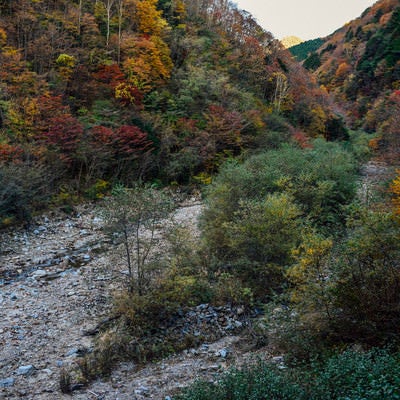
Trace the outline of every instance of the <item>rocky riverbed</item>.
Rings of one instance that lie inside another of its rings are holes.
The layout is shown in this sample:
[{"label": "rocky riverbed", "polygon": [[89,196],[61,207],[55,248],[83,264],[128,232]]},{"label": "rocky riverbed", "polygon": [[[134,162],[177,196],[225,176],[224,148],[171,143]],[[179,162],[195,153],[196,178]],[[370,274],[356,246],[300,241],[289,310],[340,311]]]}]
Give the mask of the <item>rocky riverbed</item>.
[{"label": "rocky riverbed", "polygon": [[[111,306],[112,292],[120,286],[110,266],[116,263],[111,259],[110,244],[102,232],[102,222],[89,204],[78,208],[70,215],[54,212],[36,219],[29,230],[16,229],[1,233],[0,278],[0,399],[33,399],[37,400],[58,399],[138,399],[145,398],[164,399],[173,394],[177,388],[187,385],[191,380],[201,377],[212,379],[217,373],[240,360],[248,359],[252,353],[243,350],[241,339],[236,334],[246,322],[241,309],[232,310],[222,307],[217,309],[204,305],[185,316],[184,323],[189,324],[195,330],[197,325],[213,324],[213,329],[219,330],[219,340],[213,343],[204,343],[200,348],[189,350],[161,362],[152,364],[140,369],[134,364],[127,363],[117,366],[110,379],[93,382],[90,386],[67,395],[60,393],[60,373],[74,364],[81,355],[93,348],[92,337],[86,334],[108,315]],[[201,204],[194,198],[175,211],[175,219],[190,226],[195,234],[197,219],[201,211]]]},{"label": "rocky riverbed", "polygon": [[62,396],[58,394],[59,388],[59,373],[62,368],[72,363],[79,349],[90,348],[92,340],[82,334],[100,318],[106,315],[109,305],[111,276],[107,268],[107,260],[106,241],[101,232],[101,220],[91,213],[91,206],[79,208],[73,215],[53,213],[36,219],[28,232],[22,228],[2,233],[1,239],[0,290],[1,317],[0,322],[0,398],[58,399]]},{"label": "rocky riverbed", "polygon": [[375,160],[371,160],[365,164],[361,170],[361,175],[360,184],[358,190],[358,197],[362,202],[367,204],[374,201],[375,197],[382,195],[387,189],[384,185],[390,178],[394,179],[394,173],[393,168],[388,167],[388,165],[384,162],[379,161]]}]

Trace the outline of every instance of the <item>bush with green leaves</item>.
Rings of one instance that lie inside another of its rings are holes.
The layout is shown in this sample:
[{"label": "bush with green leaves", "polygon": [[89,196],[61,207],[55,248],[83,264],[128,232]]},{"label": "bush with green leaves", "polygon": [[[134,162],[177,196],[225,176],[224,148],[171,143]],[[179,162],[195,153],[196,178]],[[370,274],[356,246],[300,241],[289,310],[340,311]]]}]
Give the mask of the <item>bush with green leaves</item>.
[{"label": "bush with green leaves", "polygon": [[270,363],[263,363],[238,370],[233,370],[223,375],[217,383],[197,382],[173,399],[178,400],[275,400],[389,400],[400,399],[400,356],[396,353],[392,354],[386,350],[373,350],[367,352],[347,351],[305,366],[293,368],[280,368]]},{"label": "bush with green leaves", "polygon": [[[211,243],[219,242],[223,235],[219,227],[223,222],[231,220],[238,207],[240,200],[262,199],[269,193],[284,192],[293,196],[295,202],[312,222],[321,228],[344,222],[342,210],[343,205],[349,204],[356,194],[357,164],[351,152],[347,151],[338,143],[329,143],[322,140],[314,140],[312,149],[302,149],[287,145],[275,150],[271,150],[249,158],[243,164],[236,161],[231,161],[225,164],[209,189],[207,195],[207,206],[204,218],[204,228]],[[220,236],[214,241],[215,235]]]},{"label": "bush with green leaves", "polygon": [[261,362],[258,366],[248,367],[238,370],[232,370],[222,376],[220,380],[216,384],[204,382],[198,382],[186,390],[180,395],[176,396],[173,400],[260,400],[297,400],[306,399],[304,390],[300,385],[290,381],[287,373],[280,372],[275,365]]},{"label": "bush with green leaves", "polygon": [[375,134],[375,136],[362,131],[349,131],[349,140],[344,143],[344,147],[353,155],[358,162],[363,163],[367,162],[370,158],[372,154],[372,150],[370,144],[371,139],[377,138]]},{"label": "bush with green leaves", "polygon": [[340,354],[335,355],[322,362],[315,362],[312,366],[311,371],[305,374],[304,382],[312,381],[310,399],[321,400],[329,399],[348,400],[391,400],[400,399],[400,357],[398,353],[391,353],[385,350],[377,349],[373,349],[367,352],[355,351],[348,350]]},{"label": "bush with green leaves", "polygon": [[348,237],[340,249],[340,254],[334,270],[335,278],[335,286],[332,292],[336,311],[337,328],[338,334],[343,340],[367,342],[371,344],[381,344],[390,341],[397,341],[400,333],[400,225],[398,220],[390,211],[378,209],[373,210],[365,207],[356,207],[348,221]]},{"label": "bush with green leaves", "polygon": [[232,161],[225,164],[207,192],[206,203],[202,224],[205,240],[211,252],[219,262],[219,268],[235,275],[241,280],[244,287],[255,288],[258,293],[277,290],[284,280],[283,276],[287,267],[292,263],[292,250],[300,243],[303,225],[314,225],[319,231],[332,233],[344,227],[344,207],[352,201],[356,192],[357,164],[353,156],[338,143],[328,143],[322,140],[315,140],[311,149],[302,149],[288,145],[253,156],[242,163]]},{"label": "bush with green leaves", "polygon": [[307,358],[314,353],[333,346],[360,343],[375,346],[399,342],[400,326],[400,225],[398,220],[390,211],[379,209],[371,209],[361,205],[353,205],[348,219],[346,235],[336,242],[312,231],[304,236],[303,241],[294,254],[295,262],[287,269],[287,275],[290,285],[284,300],[290,307],[281,310],[278,314],[269,314],[265,321],[265,334],[292,357],[299,359]]},{"label": "bush with green leaves", "polygon": [[284,279],[284,266],[290,263],[292,249],[297,245],[300,239],[301,232],[300,209],[293,202],[291,196],[285,193],[274,193],[266,195],[265,199],[259,200],[243,200],[239,202],[238,209],[234,212],[232,220],[226,222],[222,225],[225,235],[226,244],[223,262],[229,266],[230,272],[240,280],[245,287],[250,287],[259,298],[273,290],[278,290],[281,286]]}]

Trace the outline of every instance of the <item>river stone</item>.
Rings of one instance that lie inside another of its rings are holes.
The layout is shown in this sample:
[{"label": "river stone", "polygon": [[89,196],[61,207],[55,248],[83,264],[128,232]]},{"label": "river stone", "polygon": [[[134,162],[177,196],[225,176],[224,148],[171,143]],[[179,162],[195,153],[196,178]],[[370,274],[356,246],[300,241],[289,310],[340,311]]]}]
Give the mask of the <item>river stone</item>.
[{"label": "river stone", "polygon": [[43,278],[48,281],[49,281],[57,279],[61,277],[61,273],[59,272],[53,272],[48,274]]},{"label": "river stone", "polygon": [[236,328],[241,328],[243,325],[244,324],[240,321],[234,321],[234,324]]},{"label": "river stone", "polygon": [[26,365],[28,366],[20,366],[17,371],[17,375],[24,375],[28,376],[32,374],[33,373],[35,368],[31,365]]},{"label": "river stone", "polygon": [[74,348],[72,349],[66,353],[66,357],[70,357],[74,355],[77,355],[79,351],[79,349],[78,348]]},{"label": "river stone", "polygon": [[86,385],[79,383],[75,383],[77,384],[73,384],[70,389],[72,391],[78,391],[84,388],[85,386]]},{"label": "river stone", "polygon": [[14,385],[14,379],[12,378],[7,378],[5,379],[1,379],[0,382],[0,388],[3,388],[10,387]]},{"label": "river stone", "polygon": [[225,358],[228,356],[229,350],[225,348],[222,349],[218,351],[217,351],[216,355],[220,357]]},{"label": "river stone", "polygon": [[34,271],[31,276],[35,279],[39,279],[44,277],[48,275],[47,271],[41,269],[37,269],[39,270]]},{"label": "river stone", "polygon": [[144,395],[144,396],[149,392],[149,388],[148,388],[144,386],[141,386],[133,392],[137,395]]},{"label": "river stone", "polygon": [[52,375],[53,373],[54,372],[50,369],[46,368],[44,369],[40,372],[46,373],[48,375]]}]

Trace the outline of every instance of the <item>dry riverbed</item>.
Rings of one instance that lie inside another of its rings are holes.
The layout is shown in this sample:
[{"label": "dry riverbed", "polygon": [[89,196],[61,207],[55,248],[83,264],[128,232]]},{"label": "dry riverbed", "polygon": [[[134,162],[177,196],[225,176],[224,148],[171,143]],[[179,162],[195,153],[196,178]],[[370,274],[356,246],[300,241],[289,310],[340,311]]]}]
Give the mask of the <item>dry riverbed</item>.
[{"label": "dry riverbed", "polygon": [[[61,393],[59,382],[61,371],[75,364],[80,355],[93,347],[92,337],[85,335],[107,316],[111,306],[112,292],[120,287],[110,267],[116,263],[110,258],[109,243],[102,233],[102,222],[90,205],[79,207],[70,215],[55,212],[36,219],[28,232],[21,229],[1,233],[0,276],[0,399],[108,399],[130,400],[146,398],[167,399],[179,388],[198,378],[216,379],[217,374],[229,366],[250,359],[253,353],[244,347],[240,336],[235,336],[234,331],[213,343],[204,343],[200,348],[189,350],[157,363],[153,363],[140,370],[134,363],[125,363],[116,367],[110,379],[93,382],[90,386],[66,395]],[[192,198],[176,211],[175,220],[195,228],[202,204]],[[225,317],[237,324],[241,322]]]}]

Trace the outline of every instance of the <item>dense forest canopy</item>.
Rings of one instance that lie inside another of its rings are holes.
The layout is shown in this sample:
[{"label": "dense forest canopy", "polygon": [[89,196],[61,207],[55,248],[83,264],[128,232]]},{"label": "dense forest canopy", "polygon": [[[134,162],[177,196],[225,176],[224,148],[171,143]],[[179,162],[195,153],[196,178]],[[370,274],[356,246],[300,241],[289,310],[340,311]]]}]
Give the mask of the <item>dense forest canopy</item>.
[{"label": "dense forest canopy", "polygon": [[[51,1],[43,0],[33,1],[19,0],[0,2],[0,56],[1,60],[0,93],[0,159],[4,176],[17,169],[23,175],[34,165],[43,181],[37,203],[50,195],[61,203],[76,193],[90,192],[93,196],[117,180],[126,183],[139,179],[186,183],[204,180],[226,159],[240,154],[265,142],[272,131],[283,131],[282,135],[304,144],[309,137],[341,138],[347,136],[339,115],[329,97],[290,55],[272,35],[261,28],[250,14],[223,0],[171,1],[141,0]],[[4,216],[17,214],[11,205],[4,204]],[[15,196],[23,198],[33,189],[24,183],[24,190]],[[50,188],[47,173],[52,170]]]}]

